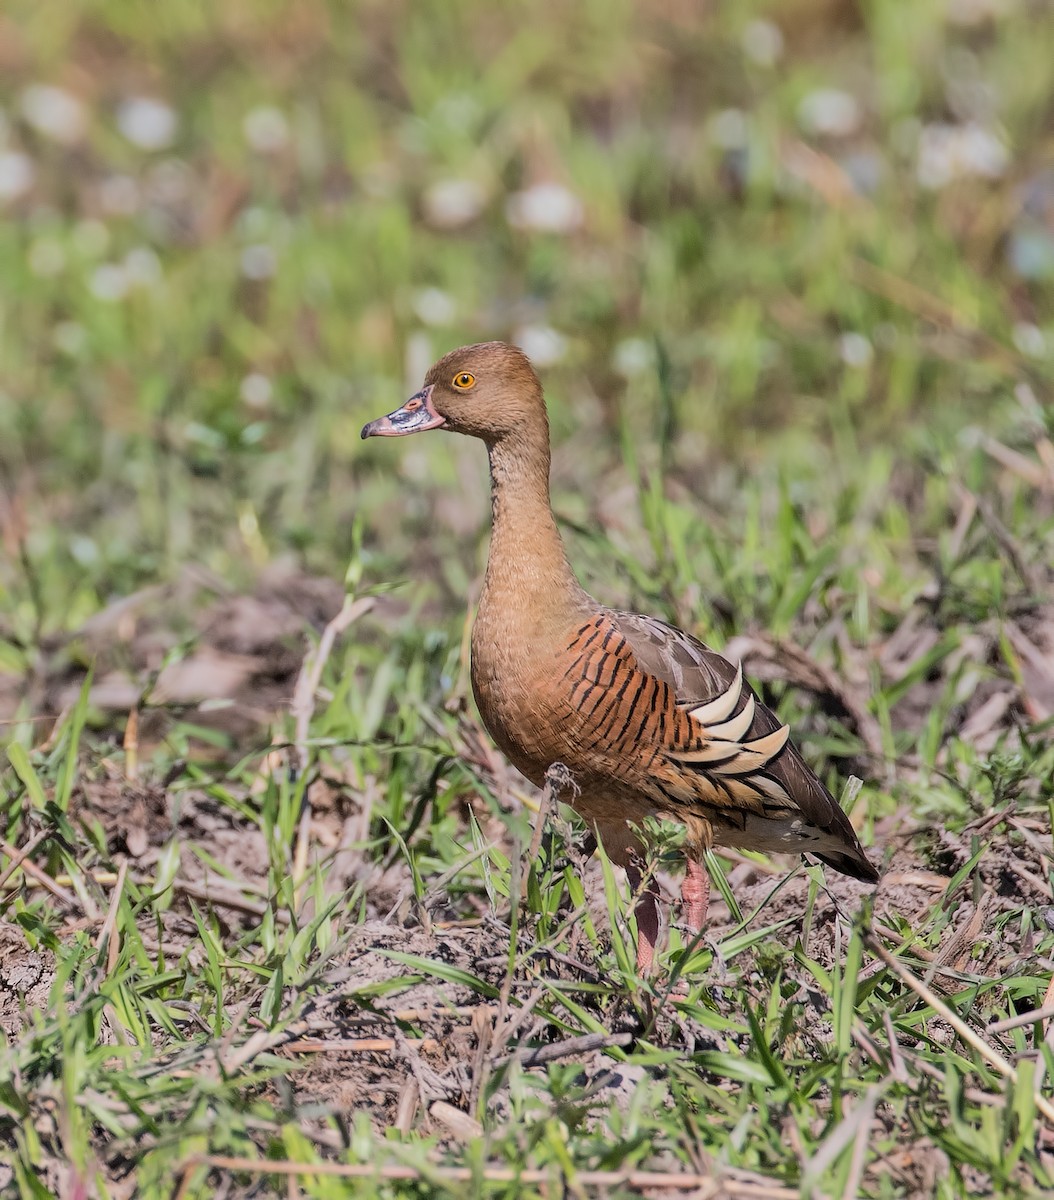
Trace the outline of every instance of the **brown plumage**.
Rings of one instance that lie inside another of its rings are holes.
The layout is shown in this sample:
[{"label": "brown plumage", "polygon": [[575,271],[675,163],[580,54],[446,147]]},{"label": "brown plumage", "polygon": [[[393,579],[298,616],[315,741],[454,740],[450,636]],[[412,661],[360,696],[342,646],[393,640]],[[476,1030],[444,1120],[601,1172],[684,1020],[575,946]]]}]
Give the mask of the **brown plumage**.
[{"label": "brown plumage", "polygon": [[[553,763],[565,764],[577,785],[573,804],[599,835],[609,856],[639,881],[639,840],[631,826],[650,814],[673,818],[686,826],[686,877],[682,892],[687,922],[697,930],[705,918],[709,881],[700,863],[706,849],[715,844],[767,851],[810,852],[837,870],[871,883],[878,879],[846,815],[788,739],[789,730],[757,697],[734,665],[693,637],[655,618],[605,609],[582,589],[570,568],[549,502],[549,428],[541,387],[528,359],[514,346],[493,342],[457,349],[433,365],[422,388],[398,411],[365,425],[361,436],[398,435],[441,427],[479,437],[487,445],[491,469],[493,530],[487,569],[472,637],[471,670],[473,689],[484,724],[511,762],[538,786]],[[654,890],[646,890],[638,904],[638,967],[649,967],[658,927]]]}]

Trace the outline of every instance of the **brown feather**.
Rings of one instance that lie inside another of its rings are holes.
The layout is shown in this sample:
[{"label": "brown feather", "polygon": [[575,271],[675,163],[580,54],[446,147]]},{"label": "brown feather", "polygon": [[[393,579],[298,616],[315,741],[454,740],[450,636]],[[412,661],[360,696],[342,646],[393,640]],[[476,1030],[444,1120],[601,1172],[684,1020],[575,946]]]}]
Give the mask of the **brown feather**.
[{"label": "brown feather", "polygon": [[[737,677],[737,667],[691,635],[652,617],[617,612],[614,619],[643,668],[671,685],[679,703],[692,707],[710,702],[728,690]],[[853,827],[833,796],[804,761],[792,742],[787,740],[780,751],[766,763],[760,777],[778,784],[809,826],[843,843],[844,849],[817,851],[817,856],[838,870],[865,881],[876,882],[879,875],[864,854]],[[759,700],[748,684],[743,683],[743,696],[735,711],[741,712],[753,701],[755,714],[743,741],[764,738],[783,728],[775,714]]]}]

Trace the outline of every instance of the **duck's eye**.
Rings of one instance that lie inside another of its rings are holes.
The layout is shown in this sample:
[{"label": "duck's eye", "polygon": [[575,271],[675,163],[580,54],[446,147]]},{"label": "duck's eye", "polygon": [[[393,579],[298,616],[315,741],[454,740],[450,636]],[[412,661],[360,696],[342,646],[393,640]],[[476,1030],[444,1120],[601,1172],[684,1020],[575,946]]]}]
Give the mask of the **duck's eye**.
[{"label": "duck's eye", "polygon": [[474,375],[468,372],[460,372],[454,378],[452,382],[454,387],[460,390],[468,390],[472,388],[476,381]]}]

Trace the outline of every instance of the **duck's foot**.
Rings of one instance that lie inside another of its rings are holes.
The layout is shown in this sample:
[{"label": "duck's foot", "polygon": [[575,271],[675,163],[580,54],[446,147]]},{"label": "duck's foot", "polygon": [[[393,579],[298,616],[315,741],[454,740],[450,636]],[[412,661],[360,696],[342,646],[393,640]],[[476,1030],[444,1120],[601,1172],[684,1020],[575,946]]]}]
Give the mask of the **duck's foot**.
[{"label": "duck's foot", "polygon": [[684,922],[693,934],[700,932],[705,924],[710,896],[710,878],[702,864],[691,858],[687,858],[685,876],[681,887],[682,909]]},{"label": "duck's foot", "polygon": [[[642,873],[634,864],[627,867],[627,877],[633,892],[637,897],[634,913],[637,926],[636,964],[638,974],[645,977],[651,973],[659,931],[659,889],[655,881],[651,880],[641,889]],[[686,873],[681,889],[683,918],[690,931],[697,935],[704,926],[708,910],[710,891],[710,878],[702,864],[690,858],[686,860]]]},{"label": "duck's foot", "polygon": [[631,865],[627,869],[627,877],[634,895],[638,894],[634,910],[637,927],[636,966],[638,974],[643,977],[649,975],[654,960],[655,950],[659,932],[658,889],[654,880],[650,879],[641,891],[642,874],[637,866]]}]

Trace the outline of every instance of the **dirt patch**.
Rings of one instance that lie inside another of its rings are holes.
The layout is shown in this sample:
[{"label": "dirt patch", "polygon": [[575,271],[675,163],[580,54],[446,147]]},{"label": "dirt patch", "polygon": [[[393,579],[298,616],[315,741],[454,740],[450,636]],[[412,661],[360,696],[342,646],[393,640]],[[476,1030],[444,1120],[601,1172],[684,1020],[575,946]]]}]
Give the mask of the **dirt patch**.
[{"label": "dirt patch", "polygon": [[[366,1111],[377,1129],[424,1124],[440,1137],[456,1141],[470,1135],[475,1107],[484,1088],[491,1093],[490,1111],[500,1120],[507,1109],[503,1091],[510,1067],[544,1076],[551,1061],[575,1065],[586,1088],[601,1103],[627,1105],[642,1069],[615,1063],[605,1052],[611,1046],[630,1048],[642,1036],[668,1041],[674,1020],[686,1023],[670,1010],[651,1022],[647,1012],[626,1000],[615,1013],[593,1001],[588,986],[597,979],[591,968],[568,957],[532,951],[530,933],[524,935],[525,952],[515,973],[507,977],[509,929],[499,918],[423,928],[371,920],[353,930],[336,966],[325,972],[324,985],[289,1032],[280,1052],[291,1060],[290,1082],[297,1105],[306,1111],[319,1104],[349,1125],[356,1112]],[[561,1039],[539,1009],[563,988],[610,1033]],[[699,1026],[685,1030],[691,1043],[714,1046],[714,1033]],[[472,976],[474,985],[463,983],[457,976]]]},{"label": "dirt patch", "polygon": [[232,594],[223,583],[199,570],[187,569],[175,584],[149,587],[109,605],[71,635],[42,644],[36,671],[24,677],[0,674],[0,721],[13,720],[22,702],[38,720],[38,738],[76,702],[89,668],[94,672],[89,702],[102,712],[121,714],[141,710],[139,736],[146,745],[161,738],[174,717],[192,714],[194,723],[227,734],[234,746],[256,737],[288,705],[311,630],[319,631],[340,608],[344,590],[332,579],[308,576],[284,565],[264,571],[250,594]]},{"label": "dirt patch", "polygon": [[17,1036],[27,1025],[32,1011],[44,1011],[55,976],[56,965],[53,953],[42,947],[35,950],[28,947],[25,932],[19,927],[6,922],[0,922],[0,1026],[9,1038]]}]

